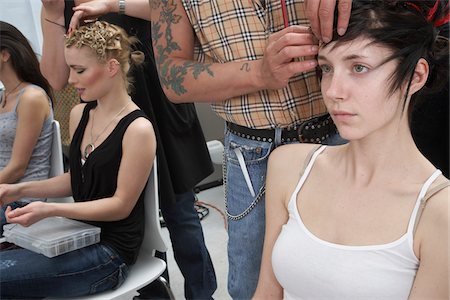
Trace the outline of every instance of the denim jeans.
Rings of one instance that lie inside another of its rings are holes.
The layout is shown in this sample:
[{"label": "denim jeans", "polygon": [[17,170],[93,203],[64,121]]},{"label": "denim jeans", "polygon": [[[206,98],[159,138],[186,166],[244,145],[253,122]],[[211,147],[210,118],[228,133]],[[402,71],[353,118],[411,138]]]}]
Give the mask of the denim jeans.
[{"label": "denim jeans", "polygon": [[[250,299],[256,290],[259,274],[265,230],[265,185],[268,157],[274,148],[281,145],[281,130],[277,129],[275,141],[269,142],[264,142],[240,137],[226,130],[225,134],[224,169],[225,196],[228,219],[228,258],[229,262],[228,285],[228,292],[233,299]],[[337,135],[329,138],[325,143],[338,144],[346,142]]]},{"label": "denim jeans", "polygon": [[210,256],[205,244],[203,232],[197,212],[194,207],[195,198],[193,192],[191,191],[185,193],[176,195],[176,203],[171,204],[163,202],[161,204],[161,211],[167,226],[172,244],[175,259],[184,277],[185,281],[184,287],[186,299],[212,299],[212,295],[215,291],[217,287],[215,272]]},{"label": "denim jeans", "polygon": [[17,249],[0,252],[0,285],[1,299],[22,298],[26,299],[51,297],[62,298],[93,294],[119,287],[124,281],[128,274],[128,268],[111,248],[102,244],[96,244],[51,258],[36,253],[25,249]]},{"label": "denim jeans", "polygon": [[8,206],[10,206],[13,210],[17,208],[25,206],[26,205],[30,203],[26,202],[16,201],[11,203],[10,203],[2,207],[0,207],[0,236],[3,236],[3,226],[8,223],[7,222],[5,214],[5,211]]}]

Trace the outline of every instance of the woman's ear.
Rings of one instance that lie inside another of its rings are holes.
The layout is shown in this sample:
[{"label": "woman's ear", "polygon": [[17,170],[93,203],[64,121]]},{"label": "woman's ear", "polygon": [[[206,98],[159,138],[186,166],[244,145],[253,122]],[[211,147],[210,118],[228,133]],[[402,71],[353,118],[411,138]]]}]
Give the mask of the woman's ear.
[{"label": "woman's ear", "polygon": [[410,87],[409,94],[412,95],[422,89],[423,87],[426,83],[428,78],[429,72],[429,66],[428,62],[424,59],[422,58],[421,57],[416,65],[412,79]]},{"label": "woman's ear", "polygon": [[8,61],[10,57],[10,53],[7,51],[6,50],[2,50],[0,54],[0,55],[2,62],[6,62]]},{"label": "woman's ear", "polygon": [[121,68],[120,67],[120,63],[115,59],[111,59],[107,61],[107,67],[108,73],[110,76],[111,77],[115,76],[119,71],[120,73]]}]

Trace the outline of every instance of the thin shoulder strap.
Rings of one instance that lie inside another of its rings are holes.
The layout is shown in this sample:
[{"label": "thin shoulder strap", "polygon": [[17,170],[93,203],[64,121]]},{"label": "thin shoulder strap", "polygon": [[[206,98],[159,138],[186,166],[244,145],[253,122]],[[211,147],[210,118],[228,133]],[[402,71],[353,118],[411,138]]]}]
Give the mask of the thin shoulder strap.
[{"label": "thin shoulder strap", "polygon": [[20,99],[22,95],[25,91],[27,87],[23,87],[19,92],[17,96],[16,97],[16,102],[14,107],[12,111],[17,113],[17,108],[19,104],[20,100]]},{"label": "thin shoulder strap", "polygon": [[436,186],[429,190],[421,200],[419,208],[417,212],[415,221],[413,229],[413,234],[415,234],[419,221],[424,210],[428,200],[437,193],[443,189],[449,186],[450,186],[450,181],[447,180],[447,181],[440,184]]},{"label": "thin shoulder strap", "polygon": [[293,193],[293,194],[297,194],[303,185],[307,178],[318,155],[324,151],[324,149],[328,146],[324,145],[320,145],[318,146],[313,148],[308,154],[308,155],[305,160],[304,165],[300,174],[300,177],[296,187]]},{"label": "thin shoulder strap", "polygon": [[317,147],[313,147],[313,148],[308,154],[304,162],[304,165],[301,171],[301,175],[303,175],[308,166],[311,162],[313,155],[322,147],[324,147],[324,145],[318,145]]}]

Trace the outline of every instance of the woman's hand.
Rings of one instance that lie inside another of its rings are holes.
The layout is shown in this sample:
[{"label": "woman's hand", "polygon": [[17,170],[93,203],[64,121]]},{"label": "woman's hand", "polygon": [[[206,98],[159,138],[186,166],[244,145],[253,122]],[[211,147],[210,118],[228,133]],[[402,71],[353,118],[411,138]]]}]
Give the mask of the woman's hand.
[{"label": "woman's hand", "polygon": [[331,41],[333,32],[334,11],[337,4],[338,10],[337,31],[339,35],[345,34],[348,26],[352,5],[352,0],[305,0],[306,15],[310,22],[312,31],[319,40],[327,43]]},{"label": "woman's hand", "polygon": [[20,208],[17,208],[13,210],[8,206],[5,212],[6,219],[8,223],[15,223],[27,227],[45,218],[50,216],[49,203],[44,202],[40,201],[32,202],[25,206]]},{"label": "woman's hand", "polygon": [[73,8],[74,12],[70,22],[69,28],[69,32],[76,29],[83,20],[90,19],[95,19],[103,15],[114,11],[114,7],[111,1],[105,0],[94,0],[87,2],[83,3]]}]

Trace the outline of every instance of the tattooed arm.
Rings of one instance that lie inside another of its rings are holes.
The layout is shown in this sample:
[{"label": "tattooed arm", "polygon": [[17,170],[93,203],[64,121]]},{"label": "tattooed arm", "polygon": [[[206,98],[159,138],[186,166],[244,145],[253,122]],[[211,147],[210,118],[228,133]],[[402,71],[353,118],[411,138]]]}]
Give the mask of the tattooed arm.
[{"label": "tattooed arm", "polygon": [[180,0],[150,0],[151,10],[153,47],[161,84],[168,98],[175,103],[190,102],[204,102],[221,101],[233,97],[254,92],[265,89],[278,89],[287,85],[291,77],[298,73],[314,68],[316,64],[315,60],[308,60],[300,62],[291,60],[296,57],[314,55],[318,50],[313,46],[314,38],[307,28],[299,26],[292,26],[271,35],[268,40],[263,59],[244,62],[235,62],[206,64],[195,62],[194,57],[194,32]]}]

